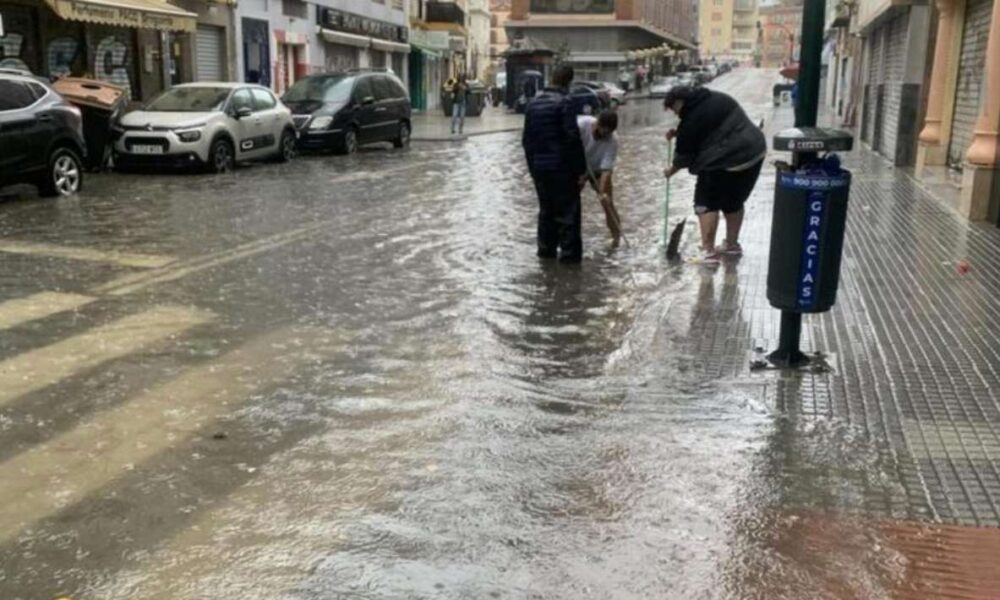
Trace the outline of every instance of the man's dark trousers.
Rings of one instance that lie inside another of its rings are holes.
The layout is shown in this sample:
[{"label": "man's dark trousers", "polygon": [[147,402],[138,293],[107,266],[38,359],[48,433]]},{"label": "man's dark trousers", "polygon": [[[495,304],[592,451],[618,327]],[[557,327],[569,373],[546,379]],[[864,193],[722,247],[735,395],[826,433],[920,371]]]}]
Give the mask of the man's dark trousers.
[{"label": "man's dark trousers", "polygon": [[538,232],[538,256],[543,257],[556,258],[558,248],[562,251],[560,259],[567,262],[579,262],[582,258],[581,217],[581,198],[579,185],[574,176],[561,172],[543,172],[534,174],[534,180],[539,200]]}]

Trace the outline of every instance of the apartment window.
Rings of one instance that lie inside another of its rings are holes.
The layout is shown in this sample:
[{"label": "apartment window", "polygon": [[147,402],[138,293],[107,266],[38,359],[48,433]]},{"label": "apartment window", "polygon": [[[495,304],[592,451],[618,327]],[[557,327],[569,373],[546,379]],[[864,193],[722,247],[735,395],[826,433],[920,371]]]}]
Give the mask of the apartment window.
[{"label": "apartment window", "polygon": [[722,30],[718,28],[713,28],[711,31],[711,35],[714,37],[721,37],[722,33]]},{"label": "apartment window", "polygon": [[722,14],[719,12],[713,12],[711,18],[712,21],[722,21]]},{"label": "apartment window", "polygon": [[714,0],[714,6],[718,7],[722,7],[724,3],[724,0]]},{"label": "apartment window", "polygon": [[308,19],[308,7],[306,3],[300,0],[282,0],[282,11],[283,15],[302,19]]}]

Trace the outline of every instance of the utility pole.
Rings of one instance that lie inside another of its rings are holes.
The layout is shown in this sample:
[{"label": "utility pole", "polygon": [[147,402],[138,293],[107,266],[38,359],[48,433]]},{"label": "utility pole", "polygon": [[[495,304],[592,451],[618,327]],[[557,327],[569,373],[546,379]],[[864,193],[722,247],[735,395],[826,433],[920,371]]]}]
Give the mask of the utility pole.
[{"label": "utility pole", "polygon": [[798,101],[795,108],[795,127],[815,127],[817,123],[824,25],[825,17],[825,0],[805,0],[803,7],[802,29],[800,37],[801,43],[798,84]]}]

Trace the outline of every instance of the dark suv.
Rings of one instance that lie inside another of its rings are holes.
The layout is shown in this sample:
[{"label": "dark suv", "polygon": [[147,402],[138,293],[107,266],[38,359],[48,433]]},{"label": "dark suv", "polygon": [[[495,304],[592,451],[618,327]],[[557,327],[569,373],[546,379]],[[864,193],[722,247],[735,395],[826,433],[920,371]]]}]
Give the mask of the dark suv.
[{"label": "dark suv", "polygon": [[83,159],[85,151],[80,110],[67,102],[49,86],[29,74],[0,69],[0,187],[17,183],[31,183],[37,185],[41,196],[68,196],[81,189],[83,181]]},{"label": "dark suv", "polygon": [[306,149],[328,149],[347,154],[355,152],[360,145],[378,142],[392,142],[398,149],[409,144],[411,129],[411,105],[405,86],[392,73],[379,71],[320,74],[307,77],[296,82],[282,97],[283,102],[291,109],[294,122],[299,133],[299,146]]}]

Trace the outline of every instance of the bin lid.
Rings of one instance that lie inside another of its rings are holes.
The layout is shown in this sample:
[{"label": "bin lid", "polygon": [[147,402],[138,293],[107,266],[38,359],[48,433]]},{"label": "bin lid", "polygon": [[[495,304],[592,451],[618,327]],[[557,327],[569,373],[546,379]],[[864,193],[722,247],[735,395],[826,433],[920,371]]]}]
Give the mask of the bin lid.
[{"label": "bin lid", "polygon": [[774,136],[774,150],[781,151],[804,152],[827,152],[848,151],[853,148],[853,136],[849,131],[829,128],[803,127],[783,130]]},{"label": "bin lid", "polygon": [[102,109],[112,110],[117,102],[124,96],[125,92],[124,88],[98,80],[66,77],[55,81],[52,85],[57,92],[71,102]]}]

